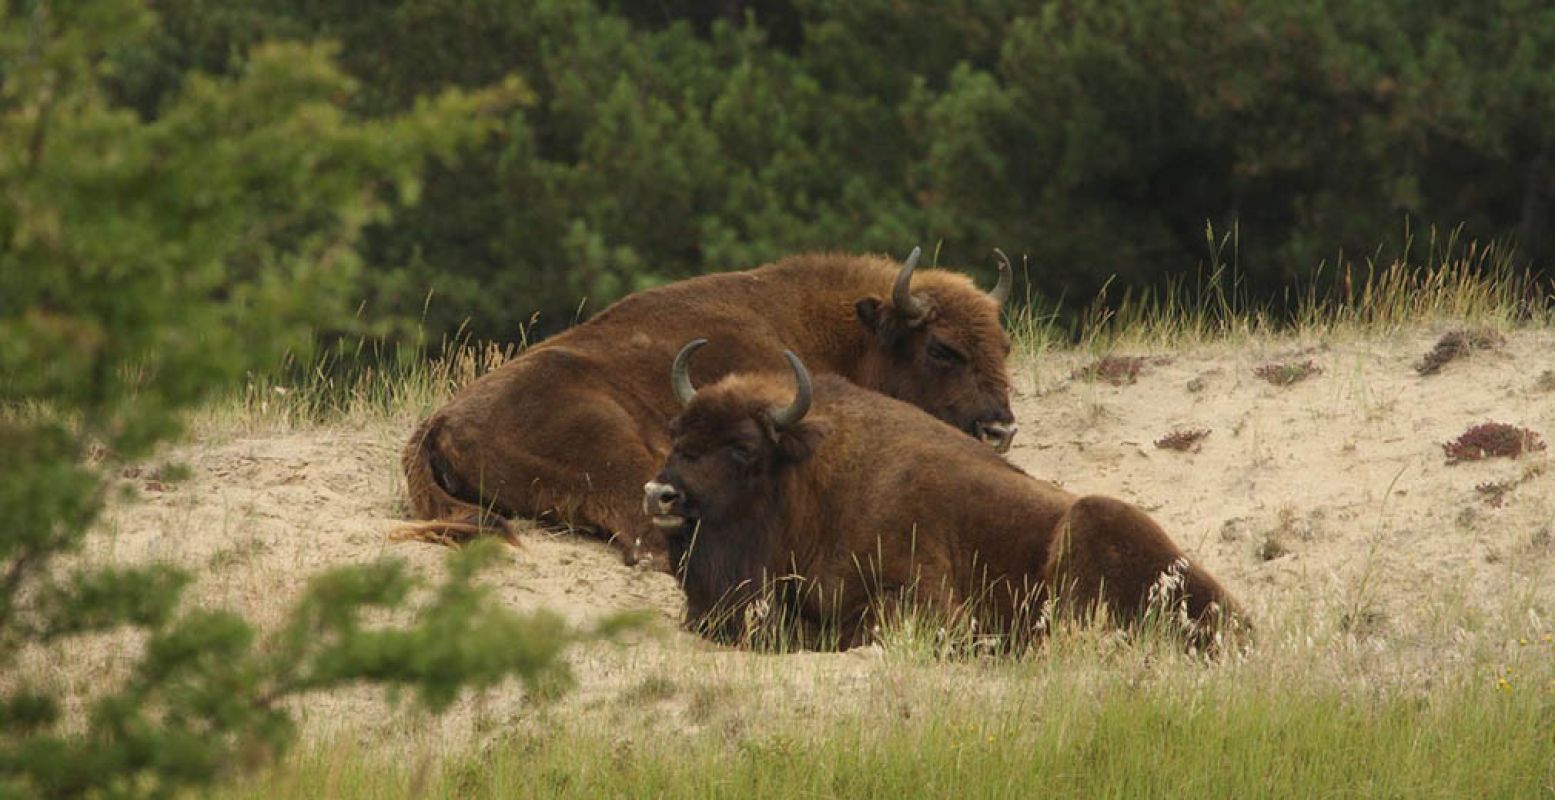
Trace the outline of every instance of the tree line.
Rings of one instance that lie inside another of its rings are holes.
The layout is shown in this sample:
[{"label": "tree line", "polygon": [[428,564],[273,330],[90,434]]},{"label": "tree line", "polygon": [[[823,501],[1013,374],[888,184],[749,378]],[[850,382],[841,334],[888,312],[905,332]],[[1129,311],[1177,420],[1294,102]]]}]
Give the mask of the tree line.
[{"label": "tree line", "polygon": [[1518,0],[1472,5],[1434,0],[952,0],[910,4],[892,0],[600,0],[255,0],[243,4],[161,0],[155,44],[128,57],[118,83],[123,101],[154,117],[189,70],[229,71],[259,42],[280,38],[334,40],[343,69],[363,84],[353,103],[367,116],[400,114],[443,87],[476,88],[515,78],[526,93],[493,138],[426,173],[419,207],[368,232],[362,297],[371,313],[419,318],[434,335],[469,321],[475,334],[508,339],[536,313],[547,331],[637,289],[710,271],[746,267],[807,247],[903,253],[916,243],[940,248],[944,260],[993,278],[992,246],[1029,255],[1031,291],[1049,299],[1084,303],[1109,280],[1137,287],[1194,269],[1211,255],[1205,229],[1238,230],[1237,267],[1253,296],[1268,295],[1343,257],[1398,253],[1407,232],[1433,226],[1515,247],[1524,264],[1544,265],[1555,246],[1555,68],[1555,5]]},{"label": "tree line", "polygon": [[1544,122],[1555,110],[1555,7],[1515,0],[1483,6],[1400,0],[1130,0],[1103,2],[744,0],[586,3],[567,0],[259,0],[243,4],[164,0],[158,40],[122,76],[123,98],[153,115],[187,69],[226,71],[259,42],[280,37],[338,41],[340,63],[365,86],[355,103],[368,115],[397,114],[443,86],[481,87],[515,76],[528,93],[494,138],[425,175],[425,204],[368,234],[363,298],[372,313],[420,317],[431,333],[451,331],[468,318],[476,334],[510,339],[537,312],[547,330],[633,290],[700,273],[753,265],[805,247],[903,252],[915,243],[940,244],[945,259],[992,277],[991,246],[1029,255],[1033,292],[1082,303],[1107,281],[1139,286],[1191,269],[1209,256],[1205,227],[1240,230],[1236,261],[1253,295],[1268,294],[1341,257],[1399,249],[1407,228],[1462,227],[1465,237],[1513,242],[1524,260],[1542,265],[1552,248],[1555,134]]}]

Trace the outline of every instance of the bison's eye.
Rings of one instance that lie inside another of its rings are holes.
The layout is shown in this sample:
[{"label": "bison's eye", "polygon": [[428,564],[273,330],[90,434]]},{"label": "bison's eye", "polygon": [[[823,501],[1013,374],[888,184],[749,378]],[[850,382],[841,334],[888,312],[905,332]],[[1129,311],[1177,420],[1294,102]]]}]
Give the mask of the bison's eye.
[{"label": "bison's eye", "polygon": [[744,442],[732,442],[727,445],[728,451],[733,458],[740,463],[745,464],[753,463],[756,457],[756,452],[755,448]]},{"label": "bison's eye", "polygon": [[927,344],[927,352],[931,359],[946,365],[957,365],[965,363],[966,359],[963,354],[940,341],[932,339]]}]

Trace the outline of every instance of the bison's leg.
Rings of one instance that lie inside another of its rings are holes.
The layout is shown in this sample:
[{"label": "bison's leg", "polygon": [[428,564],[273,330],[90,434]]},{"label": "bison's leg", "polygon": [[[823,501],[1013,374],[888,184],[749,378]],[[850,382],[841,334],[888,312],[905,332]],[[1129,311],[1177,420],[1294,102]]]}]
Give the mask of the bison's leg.
[{"label": "bison's leg", "polygon": [[835,622],[836,649],[844,650],[876,641],[880,635],[911,628],[936,636],[950,636],[971,622],[970,611],[958,594],[951,560],[941,542],[925,540],[916,542],[889,539],[837,560],[804,600],[808,616]]},{"label": "bison's leg", "polygon": [[1129,504],[1110,497],[1090,496],[1077,500],[1059,521],[1059,529],[1044,572],[1044,583],[1056,589],[1064,607],[1083,612],[1100,604],[1123,622],[1137,622],[1153,610],[1176,617],[1186,614],[1189,630],[1200,645],[1212,639],[1226,621],[1233,620],[1238,627],[1245,627],[1245,619],[1235,601],[1205,570],[1191,562],[1151,517]]}]

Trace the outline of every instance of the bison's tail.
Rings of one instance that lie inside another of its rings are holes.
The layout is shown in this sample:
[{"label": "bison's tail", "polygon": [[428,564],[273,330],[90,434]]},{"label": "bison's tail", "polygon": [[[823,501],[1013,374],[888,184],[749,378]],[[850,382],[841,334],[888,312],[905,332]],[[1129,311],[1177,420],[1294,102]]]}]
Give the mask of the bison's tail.
[{"label": "bison's tail", "polygon": [[482,535],[499,535],[512,546],[520,546],[520,542],[511,522],[499,517],[493,518],[488,516],[485,522],[465,522],[438,520],[424,522],[399,524],[390,530],[389,538],[394,541],[417,541],[454,547],[459,547]]},{"label": "bison's tail", "polygon": [[454,495],[437,477],[437,463],[442,460],[437,450],[437,434],[443,418],[435,414],[419,425],[402,452],[402,465],[405,474],[412,516],[429,521],[398,525],[390,533],[390,539],[423,541],[431,543],[456,546],[484,534],[496,534],[515,546],[519,544],[516,530],[511,522],[492,509]]}]

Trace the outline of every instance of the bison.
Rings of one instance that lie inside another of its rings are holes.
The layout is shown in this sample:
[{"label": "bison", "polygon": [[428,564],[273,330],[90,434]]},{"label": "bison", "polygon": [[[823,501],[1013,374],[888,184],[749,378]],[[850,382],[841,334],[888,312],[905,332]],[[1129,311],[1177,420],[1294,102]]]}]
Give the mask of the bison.
[{"label": "bison", "polygon": [[577,327],[549,339],[467,386],[417,428],[402,457],[414,517],[434,521],[400,527],[398,536],[447,542],[493,528],[513,538],[506,517],[522,516],[599,532],[619,543],[629,564],[665,552],[661,534],[640,515],[640,488],[669,452],[668,422],[681,406],[662,379],[680,344],[702,330],[720,338],[694,370],[701,381],[768,363],[787,347],[799,353],[816,369],[914,404],[964,432],[1007,449],[1015,432],[1005,361],[1011,344],[998,319],[1014,279],[1008,260],[999,252],[1000,279],[992,292],[979,291],[967,276],[936,269],[915,270],[921,253],[916,247],[903,265],[881,257],[817,254],[796,256],[752,270],[699,277],[626,297]]},{"label": "bison", "polygon": [[1073,609],[1103,608],[1123,621],[1144,619],[1155,597],[1179,618],[1185,611],[1188,630],[1198,644],[1213,644],[1229,622],[1240,628],[1246,619],[1234,601],[1209,573],[1190,561],[1153,520],[1133,505],[1101,495],[1077,496],[1025,473],[921,410],[824,374],[812,380],[799,356],[785,352],[794,375],[737,373],[695,390],[687,364],[705,339],[688,343],[673,362],[670,385],[685,409],[670,423],[672,449],[658,475],[644,486],[644,512],[665,535],[674,569],[687,599],[687,626],[715,640],[738,641],[746,634],[744,612],[757,599],[780,605],[783,618],[815,646],[813,631],[828,630],[830,646],[846,647],[867,640],[883,609],[909,607],[943,619],[970,614],[984,632],[1007,634],[1010,642],[1038,632],[1043,604],[1056,597]]}]

